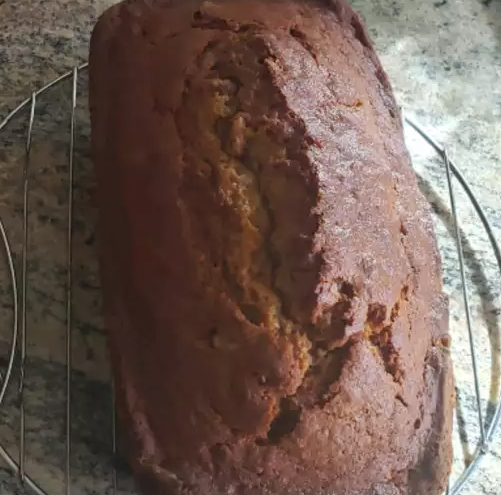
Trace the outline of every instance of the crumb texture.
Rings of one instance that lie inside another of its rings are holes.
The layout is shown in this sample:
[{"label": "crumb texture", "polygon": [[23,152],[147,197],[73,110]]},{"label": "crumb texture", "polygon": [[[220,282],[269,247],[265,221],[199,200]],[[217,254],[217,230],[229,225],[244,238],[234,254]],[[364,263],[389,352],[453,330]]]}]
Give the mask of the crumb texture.
[{"label": "crumb texture", "polygon": [[130,461],[147,495],[438,495],[444,488],[450,467],[453,382],[448,348],[448,301],[442,290],[440,261],[428,206],[419,191],[404,143],[400,114],[387,79],[360,18],[344,0],[128,0],[106,11],[93,32],[90,59],[90,102],[98,194],[102,284],[120,420],[128,438]]}]

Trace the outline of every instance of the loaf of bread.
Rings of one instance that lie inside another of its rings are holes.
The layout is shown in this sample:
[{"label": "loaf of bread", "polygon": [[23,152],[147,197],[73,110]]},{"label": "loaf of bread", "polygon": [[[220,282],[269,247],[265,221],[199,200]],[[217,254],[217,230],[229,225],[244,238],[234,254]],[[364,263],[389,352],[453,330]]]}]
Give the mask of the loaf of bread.
[{"label": "loaf of bread", "polygon": [[450,468],[453,382],[448,346],[448,301],[442,290],[440,259],[428,205],[419,190],[404,143],[401,117],[388,80],[361,21],[344,0],[129,0],[106,11],[93,32],[90,57],[90,107],[98,192],[100,252],[105,311],[121,427],[127,436],[129,460],[145,495],[438,495],[445,487]]}]

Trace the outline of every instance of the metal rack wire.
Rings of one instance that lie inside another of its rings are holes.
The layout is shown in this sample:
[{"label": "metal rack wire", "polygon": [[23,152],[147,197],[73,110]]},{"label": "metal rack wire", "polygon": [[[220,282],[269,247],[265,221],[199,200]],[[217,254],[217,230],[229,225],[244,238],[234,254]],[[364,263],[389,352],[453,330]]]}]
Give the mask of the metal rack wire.
[{"label": "metal rack wire", "polygon": [[[64,81],[71,81],[71,103],[68,122],[70,137],[68,152],[67,175],[68,218],[66,244],[66,290],[65,313],[66,323],[65,428],[65,449],[64,482],[66,495],[72,495],[71,469],[72,439],[71,419],[72,415],[72,349],[73,327],[73,220],[74,164],[76,132],[78,124],[76,115],[78,79],[87,70],[87,64],[83,64],[58,78],[34,93],[9,114],[0,124],[0,146],[3,132],[15,117],[25,110],[29,110],[29,119],[25,144],[23,172],[23,232],[20,277],[17,269],[5,224],[0,217],[0,235],[11,280],[13,308],[13,324],[5,373],[0,376],[0,409],[3,405],[8,386],[14,379],[15,362],[19,362],[19,386],[18,391],[20,415],[19,442],[19,454],[16,460],[0,442],[0,455],[27,493],[39,495],[55,495],[45,491],[26,471],[26,428],[24,403],[27,335],[28,240],[29,176],[33,131],[38,100],[48,91]],[[501,397],[497,398],[493,414],[485,420],[482,409],[476,351],[468,293],[466,286],[465,266],[461,235],[457,212],[453,177],[458,182],[471,202],[485,230],[492,248],[497,266],[501,274],[501,252],[486,215],[463,175],[444,149],[411,118],[404,117],[405,123],[417,132],[435,151],[442,160],[445,168],[450,204],[454,222],[464,307],[466,318],[477,409],[479,440],[472,460],[462,473],[447,490],[447,494],[458,495],[489,452],[494,433],[501,420]],[[116,455],[116,438],[114,413],[112,423],[112,456]],[[113,467],[112,486],[113,494],[117,494],[117,471]]]}]

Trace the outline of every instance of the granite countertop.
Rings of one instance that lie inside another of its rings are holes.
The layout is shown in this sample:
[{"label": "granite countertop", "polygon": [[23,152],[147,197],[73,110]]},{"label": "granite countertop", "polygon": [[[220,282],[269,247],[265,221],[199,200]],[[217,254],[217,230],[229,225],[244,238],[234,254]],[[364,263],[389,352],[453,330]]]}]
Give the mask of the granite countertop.
[{"label": "granite countertop", "polygon": [[[480,199],[497,239],[501,241],[501,182],[495,178],[501,173],[501,26],[501,4],[500,0],[351,0],[355,7],[364,15],[405,113],[419,121],[439,142],[445,145]],[[68,81],[38,99],[30,171],[31,188],[29,216],[29,283],[27,293],[26,442],[27,472],[51,494],[62,493],[65,449],[65,303],[68,141],[69,131],[70,86]],[[72,495],[112,494],[110,456],[112,414],[108,383],[109,377],[100,312],[100,294],[95,259],[93,184],[89,156],[89,129],[85,103],[86,81],[83,73],[78,84],[77,135],[75,162],[74,291],[72,431]],[[90,30],[97,16],[115,0],[0,0],[0,120],[33,91],[86,59]],[[471,458],[478,438],[477,414],[466,323],[445,177],[440,163],[432,149],[410,130],[407,139],[423,190],[433,206],[444,264],[445,287],[451,298],[451,326],[458,397],[455,425],[455,478]],[[488,239],[464,194],[457,190],[457,201],[466,258],[466,271],[478,361],[483,414],[492,416],[493,404],[500,391],[500,349],[501,279]],[[22,238],[22,194],[23,134],[26,128],[26,117],[13,120],[6,131],[0,132],[0,212],[9,234],[18,268]],[[494,438],[480,469],[465,489],[466,494],[498,495],[501,491],[501,431]],[[5,407],[0,410],[0,445],[15,454],[20,422],[15,382],[8,390]],[[3,258],[0,262],[0,372],[4,365],[12,324],[12,295]],[[11,475],[0,466],[0,492],[5,495],[21,493]],[[118,494],[134,495],[128,475],[120,469]]]}]

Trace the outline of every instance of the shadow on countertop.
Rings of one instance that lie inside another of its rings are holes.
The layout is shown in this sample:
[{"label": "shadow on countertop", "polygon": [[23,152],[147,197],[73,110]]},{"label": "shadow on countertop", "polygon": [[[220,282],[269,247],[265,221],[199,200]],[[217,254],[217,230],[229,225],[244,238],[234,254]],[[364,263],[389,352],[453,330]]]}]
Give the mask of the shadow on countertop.
[{"label": "shadow on countertop", "polygon": [[[467,279],[473,283],[475,292],[480,295],[481,301],[480,314],[486,326],[490,345],[491,377],[489,388],[489,397],[484,417],[484,424],[490,425],[493,420],[496,409],[497,402],[500,396],[501,358],[501,321],[500,317],[501,309],[491,302],[496,299],[496,295],[491,292],[491,281],[486,275],[482,260],[462,230],[461,232],[461,240],[466,268],[469,274]],[[418,180],[420,188],[431,205],[434,212],[445,226],[451,238],[455,238],[456,234],[454,218],[449,206],[445,204],[440,196],[429,182],[418,176]],[[467,465],[472,461],[475,445],[471,444],[468,431],[472,431],[472,425],[467,425],[464,412],[464,403],[467,398],[470,405],[475,402],[471,397],[465,397],[463,390],[457,388],[456,414],[465,464]],[[479,335],[475,333],[477,340]]]}]

